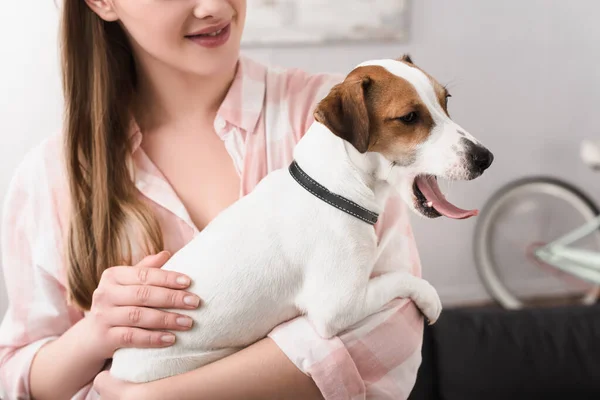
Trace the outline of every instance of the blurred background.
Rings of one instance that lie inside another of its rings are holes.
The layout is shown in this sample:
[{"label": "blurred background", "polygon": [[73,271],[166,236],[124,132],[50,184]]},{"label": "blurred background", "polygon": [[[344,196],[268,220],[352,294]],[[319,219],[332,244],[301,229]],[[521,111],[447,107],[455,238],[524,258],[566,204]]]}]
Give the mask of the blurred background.
[{"label": "blurred background", "polygon": [[[243,52],[263,62],[315,72],[345,73],[362,60],[377,58],[395,58],[408,51],[415,62],[449,87],[453,96],[449,108],[453,119],[485,143],[496,155],[494,166],[480,179],[466,183],[455,183],[447,190],[449,198],[458,205],[467,208],[481,208],[497,189],[517,178],[540,174],[558,177],[576,185],[596,201],[600,201],[600,177],[580,162],[579,151],[582,139],[600,136],[597,116],[600,103],[600,26],[597,22],[600,11],[600,2],[593,0],[562,1],[556,0],[514,0],[492,1],[468,0],[401,0],[402,9],[394,14],[401,34],[393,41],[363,40],[322,43],[300,38],[297,43],[277,42],[253,43],[261,32],[250,22]],[[2,123],[0,149],[0,198],[2,198],[15,168],[28,149],[61,128],[61,99],[56,39],[58,12],[52,1],[36,2],[35,13],[28,10],[29,2],[9,2],[3,6],[0,28],[0,119]],[[477,275],[473,253],[473,238],[477,219],[458,221],[443,219],[430,221],[414,217],[414,227],[422,260],[424,276],[436,286],[445,304],[451,305],[485,300],[491,298]],[[5,292],[0,292],[0,316],[5,308]]]}]

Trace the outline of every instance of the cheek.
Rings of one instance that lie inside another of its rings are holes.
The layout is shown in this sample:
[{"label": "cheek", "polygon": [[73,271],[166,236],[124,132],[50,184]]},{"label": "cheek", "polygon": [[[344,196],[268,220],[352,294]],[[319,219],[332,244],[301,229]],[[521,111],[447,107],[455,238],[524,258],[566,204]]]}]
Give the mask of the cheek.
[{"label": "cheek", "polygon": [[245,20],[247,9],[247,1],[245,0],[234,0],[230,3],[234,9],[240,20],[241,23]]},{"label": "cheek", "polygon": [[420,126],[414,127],[403,127],[392,129],[384,130],[376,137],[371,150],[379,152],[391,161],[393,161],[402,166],[407,166],[413,164],[416,160],[417,151],[422,144],[426,142],[429,137],[431,132],[427,127]]},{"label": "cheek", "polygon": [[190,10],[183,7],[176,7],[168,6],[159,2],[144,0],[123,0],[117,8],[120,20],[128,34],[138,45],[150,53],[156,53],[157,50],[176,45],[177,41],[183,41],[183,27]]},{"label": "cheek", "polygon": [[229,3],[234,13],[235,17],[235,21],[234,30],[232,33],[232,37],[235,42],[241,42],[242,36],[245,26],[247,13],[246,4],[246,0],[234,0]]}]

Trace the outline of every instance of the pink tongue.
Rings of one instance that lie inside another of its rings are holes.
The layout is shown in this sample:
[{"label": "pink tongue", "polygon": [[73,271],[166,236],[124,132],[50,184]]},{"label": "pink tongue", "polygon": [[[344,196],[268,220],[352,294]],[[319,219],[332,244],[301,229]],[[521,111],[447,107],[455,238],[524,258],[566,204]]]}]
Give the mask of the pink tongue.
[{"label": "pink tongue", "polygon": [[437,181],[434,176],[417,176],[416,182],[419,189],[428,201],[432,203],[432,207],[441,214],[449,218],[458,219],[464,219],[478,215],[478,210],[466,210],[458,208],[446,200],[444,195],[440,191]]}]

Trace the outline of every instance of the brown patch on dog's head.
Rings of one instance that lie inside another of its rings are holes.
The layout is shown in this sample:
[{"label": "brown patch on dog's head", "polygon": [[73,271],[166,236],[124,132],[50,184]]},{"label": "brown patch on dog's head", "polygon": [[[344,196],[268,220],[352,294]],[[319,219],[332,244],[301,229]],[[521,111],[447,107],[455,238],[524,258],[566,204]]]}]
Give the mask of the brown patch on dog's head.
[{"label": "brown patch on dog's head", "polygon": [[406,80],[391,73],[381,66],[363,66],[352,71],[343,82],[335,86],[326,98],[319,103],[314,114],[316,120],[329,128],[332,132],[350,143],[361,153],[368,151],[379,152],[391,161],[401,165],[409,165],[414,162],[417,146],[427,140],[434,126],[433,118],[413,86]]},{"label": "brown patch on dog's head", "polygon": [[343,139],[351,143],[359,152],[363,153],[367,151],[369,146],[370,129],[370,121],[365,94],[371,83],[371,79],[368,75],[351,77],[350,74],[343,82],[333,87],[329,94],[318,105],[314,113],[315,120],[322,123],[326,126],[334,133]]}]

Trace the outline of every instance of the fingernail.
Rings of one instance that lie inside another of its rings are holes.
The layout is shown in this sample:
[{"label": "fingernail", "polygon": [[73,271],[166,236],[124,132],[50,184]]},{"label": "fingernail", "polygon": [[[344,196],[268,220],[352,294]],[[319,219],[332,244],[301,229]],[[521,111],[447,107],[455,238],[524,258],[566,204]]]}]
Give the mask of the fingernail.
[{"label": "fingernail", "polygon": [[188,277],[184,276],[179,276],[176,280],[177,283],[181,285],[189,285],[190,283],[190,279]]},{"label": "fingernail", "polygon": [[191,327],[193,322],[191,318],[183,317],[179,317],[176,319],[176,323],[181,326],[186,327]]},{"label": "fingernail", "polygon": [[173,335],[165,335],[161,336],[161,341],[165,343],[174,343],[175,339],[175,336]]},{"label": "fingernail", "polygon": [[184,298],[184,303],[191,306],[197,307],[199,304],[200,300],[198,297],[194,296],[187,296],[185,297]]}]

